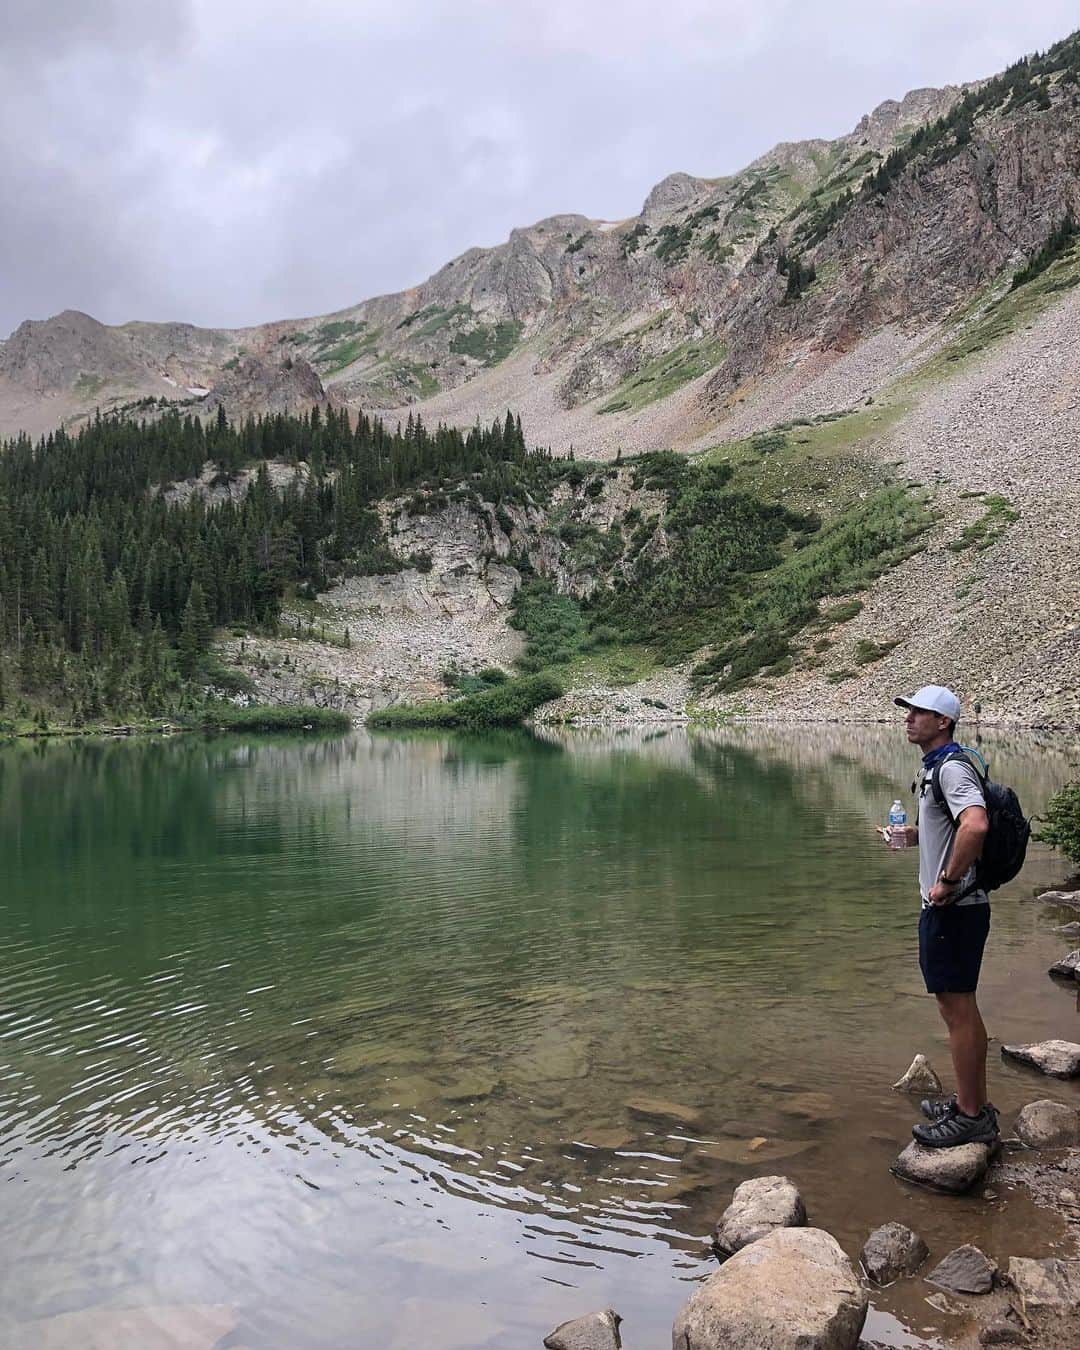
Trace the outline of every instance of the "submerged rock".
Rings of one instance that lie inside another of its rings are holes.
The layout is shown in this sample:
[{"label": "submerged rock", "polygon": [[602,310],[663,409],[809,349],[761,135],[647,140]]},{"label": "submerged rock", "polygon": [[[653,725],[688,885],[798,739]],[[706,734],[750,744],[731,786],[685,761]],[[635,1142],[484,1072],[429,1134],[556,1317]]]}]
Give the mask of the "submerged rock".
[{"label": "submerged rock", "polygon": [[1070,936],[1080,936],[1080,921],[1073,921],[1068,923],[1054,927],[1051,931],[1057,933]]},{"label": "submerged rock", "polygon": [[1059,1039],[1052,1039],[1043,1042],[1019,1045],[1002,1045],[1001,1054],[1005,1057],[1030,1066],[1050,1076],[1066,1079],[1080,1076],[1080,1044]]},{"label": "submerged rock", "polygon": [[946,1148],[928,1148],[913,1140],[900,1154],[890,1169],[898,1178],[939,1191],[952,1194],[960,1194],[970,1189],[985,1176],[992,1151],[986,1144],[972,1143]]},{"label": "submerged rock", "polygon": [[1012,1257],[1008,1266],[1007,1279],[1020,1296],[1024,1308],[1080,1312],[1080,1260],[1065,1260],[1058,1258],[1037,1259]]},{"label": "submerged rock", "polygon": [[696,1130],[700,1129],[704,1121],[700,1109],[668,1100],[645,1097],[634,1097],[625,1102],[626,1109],[633,1117],[670,1122],[689,1129]]},{"label": "submerged rock", "polygon": [[892,1087],[896,1091],[916,1093],[927,1093],[933,1095],[940,1095],[944,1092],[941,1080],[925,1056],[917,1053],[907,1071]]},{"label": "submerged rock", "polygon": [[914,1232],[903,1224],[894,1221],[877,1228],[869,1237],[863,1247],[861,1254],[862,1264],[869,1278],[878,1285],[887,1285],[904,1276],[913,1275],[922,1265],[929,1253],[926,1243]]},{"label": "submerged rock", "polygon": [[772,1232],[736,1254],[704,1282],[678,1313],[673,1326],[672,1350],[855,1350],[867,1312],[868,1294],[836,1240],[820,1228],[785,1228]]},{"label": "submerged rock", "polygon": [[957,1293],[970,1294],[986,1294],[992,1290],[998,1267],[981,1250],[970,1244],[963,1244],[948,1254],[926,1277],[928,1282]]},{"label": "submerged rock", "polygon": [[545,1338],[543,1344],[546,1350],[621,1350],[622,1343],[618,1329],[622,1319],[612,1308],[594,1312],[561,1324]]},{"label": "submerged rock", "polygon": [[781,1176],[766,1176],[751,1179],[742,1183],[735,1189],[732,1201],[716,1225],[713,1242],[714,1250],[723,1259],[778,1229],[804,1226],[807,1221],[805,1206],[799,1191],[788,1178]]},{"label": "submerged rock", "polygon": [[720,1162],[743,1166],[769,1164],[801,1155],[820,1146],[813,1140],[787,1140],[755,1136],[742,1139],[720,1139],[693,1149],[686,1157],[687,1166],[698,1169],[706,1169],[710,1163]]},{"label": "submerged rock", "polygon": [[1017,1119],[1016,1131],[1021,1140],[1028,1146],[1036,1149],[1069,1147],[1080,1144],[1080,1110],[1049,1100],[1041,1100],[1024,1106]]},{"label": "submerged rock", "polygon": [[796,1093],[785,1097],[778,1103],[779,1112],[783,1115],[806,1121],[817,1121],[837,1118],[839,1113],[833,1098],[828,1094],[817,1090]]},{"label": "submerged rock", "polygon": [[625,1127],[588,1127],[577,1135],[571,1146],[581,1147],[592,1150],[618,1151],[630,1148],[634,1142],[634,1137]]}]

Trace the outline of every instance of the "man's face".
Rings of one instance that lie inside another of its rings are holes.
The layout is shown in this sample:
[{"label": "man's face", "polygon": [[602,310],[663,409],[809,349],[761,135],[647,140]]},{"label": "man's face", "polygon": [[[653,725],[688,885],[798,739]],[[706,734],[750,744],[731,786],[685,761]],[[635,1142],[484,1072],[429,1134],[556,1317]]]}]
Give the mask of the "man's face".
[{"label": "man's face", "polygon": [[905,719],[906,732],[909,742],[922,746],[934,740],[948,728],[948,719],[942,715],[933,711],[913,707],[908,709]]}]

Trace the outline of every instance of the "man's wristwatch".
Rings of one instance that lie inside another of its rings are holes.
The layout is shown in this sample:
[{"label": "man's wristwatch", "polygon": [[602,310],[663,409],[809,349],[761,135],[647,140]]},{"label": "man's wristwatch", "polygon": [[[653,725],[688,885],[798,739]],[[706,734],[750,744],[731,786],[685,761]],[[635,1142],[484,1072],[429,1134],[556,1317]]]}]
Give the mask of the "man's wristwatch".
[{"label": "man's wristwatch", "polygon": [[948,877],[946,869],[943,868],[939,874],[938,882],[949,887],[955,887],[960,884],[960,880],[954,880]]}]

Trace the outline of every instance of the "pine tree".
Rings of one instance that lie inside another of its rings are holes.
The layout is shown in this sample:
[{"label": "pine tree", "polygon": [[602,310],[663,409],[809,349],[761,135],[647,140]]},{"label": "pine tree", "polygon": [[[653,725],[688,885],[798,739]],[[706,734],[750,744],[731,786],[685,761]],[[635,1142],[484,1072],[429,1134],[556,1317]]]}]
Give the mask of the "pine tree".
[{"label": "pine tree", "polygon": [[19,657],[19,679],[20,687],[23,692],[33,692],[38,684],[38,650],[37,633],[32,616],[26,620],[22,630]]},{"label": "pine tree", "polygon": [[183,615],[178,645],[178,666],[185,679],[193,678],[198,668],[201,657],[209,647],[210,623],[206,612],[203,594],[199,584],[196,580],[191,587]]}]

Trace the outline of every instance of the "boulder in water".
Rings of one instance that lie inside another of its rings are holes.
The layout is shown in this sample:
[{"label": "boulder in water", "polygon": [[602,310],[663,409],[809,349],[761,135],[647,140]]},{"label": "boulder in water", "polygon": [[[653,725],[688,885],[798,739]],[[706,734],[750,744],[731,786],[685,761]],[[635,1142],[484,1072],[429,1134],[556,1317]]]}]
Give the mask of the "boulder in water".
[{"label": "boulder in water", "polygon": [[862,1264],[869,1278],[879,1286],[891,1284],[901,1277],[915,1274],[929,1255],[927,1244],[920,1237],[904,1224],[894,1221],[877,1228],[869,1237],[863,1247],[861,1255]]},{"label": "boulder in water", "polygon": [[914,1140],[900,1154],[890,1170],[899,1178],[935,1190],[952,1194],[959,1194],[968,1191],[985,1176],[992,1151],[986,1144],[972,1143],[945,1148],[928,1148]]},{"label": "boulder in water", "polygon": [[1017,1135],[1027,1146],[1038,1149],[1051,1149],[1080,1145],[1080,1110],[1049,1100],[1040,1100],[1025,1106],[1019,1114],[1016,1124]]},{"label": "boulder in water", "polygon": [[1006,1045],[1001,1046],[1001,1054],[1005,1057],[1034,1068],[1050,1076],[1066,1079],[1080,1076],[1080,1044],[1059,1039],[1052,1039],[1038,1043]]},{"label": "boulder in water", "polygon": [[948,1254],[926,1277],[928,1282],[960,1294],[986,1294],[992,1290],[998,1267],[981,1250],[970,1244],[963,1244]]},{"label": "boulder in water", "polygon": [[1047,973],[1052,977],[1070,980],[1080,979],[1080,948],[1070,952],[1052,965]]},{"label": "boulder in water", "polygon": [[897,1091],[915,1093],[926,1093],[932,1095],[940,1095],[944,1092],[941,1080],[925,1056],[919,1053],[914,1058],[907,1071],[892,1087]]},{"label": "boulder in water", "polygon": [[766,1176],[750,1179],[740,1184],[734,1191],[732,1201],[716,1225],[713,1241],[714,1250],[722,1260],[778,1229],[804,1226],[807,1221],[805,1206],[799,1191],[788,1178],[781,1176]]},{"label": "boulder in water", "polygon": [[673,1326],[672,1350],[856,1350],[868,1307],[868,1293],[836,1240],[823,1230],[812,1228],[779,1228],[742,1249],[704,1282],[678,1313]]},{"label": "boulder in water", "polygon": [[622,1344],[618,1328],[623,1318],[612,1309],[597,1311],[561,1324],[545,1338],[543,1344],[546,1350],[621,1350]]}]

